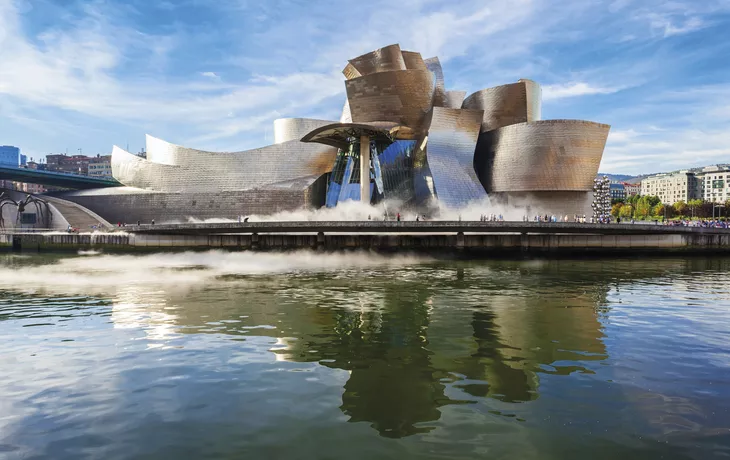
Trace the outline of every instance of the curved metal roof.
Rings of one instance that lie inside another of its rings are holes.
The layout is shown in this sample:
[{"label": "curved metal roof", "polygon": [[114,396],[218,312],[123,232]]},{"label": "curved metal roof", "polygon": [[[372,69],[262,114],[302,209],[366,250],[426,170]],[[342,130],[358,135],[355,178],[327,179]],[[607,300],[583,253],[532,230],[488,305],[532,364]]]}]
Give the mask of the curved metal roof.
[{"label": "curved metal roof", "polygon": [[411,131],[393,122],[370,122],[368,123],[335,123],[320,127],[313,130],[306,134],[301,140],[301,142],[314,142],[345,149],[350,145],[352,139],[358,139],[362,136],[368,136],[372,139],[395,140],[398,136],[399,132],[403,130]]}]

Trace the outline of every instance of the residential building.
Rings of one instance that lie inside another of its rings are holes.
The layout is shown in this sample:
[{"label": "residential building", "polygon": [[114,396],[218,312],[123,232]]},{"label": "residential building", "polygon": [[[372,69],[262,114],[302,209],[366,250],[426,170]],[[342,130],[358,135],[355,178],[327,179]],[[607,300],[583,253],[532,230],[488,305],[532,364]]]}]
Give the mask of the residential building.
[{"label": "residential building", "polygon": [[46,192],[46,187],[42,185],[38,184],[29,183],[15,182],[14,185],[16,190],[31,194],[38,194]]},{"label": "residential building", "polygon": [[73,174],[88,175],[88,167],[90,159],[88,156],[82,155],[73,155],[69,156],[64,154],[51,154],[46,156],[47,164],[47,170],[51,171],[69,173]]},{"label": "residential building", "polygon": [[18,147],[10,146],[0,146],[0,165],[5,166],[13,166],[17,167],[20,163],[20,150]]},{"label": "residential building", "polygon": [[641,196],[657,196],[663,204],[670,205],[680,201],[686,202],[690,200],[701,198],[701,184],[694,174],[688,171],[680,171],[680,172],[660,174],[648,177],[641,182]]},{"label": "residential building", "polygon": [[111,155],[106,155],[102,156],[98,155],[89,160],[88,169],[88,175],[98,177],[112,177],[111,160]]},{"label": "residential building", "polygon": [[641,183],[632,183],[622,182],[625,191],[626,197],[634,196],[640,194],[641,194]]},{"label": "residential building", "polygon": [[42,163],[38,163],[34,161],[31,158],[31,161],[27,162],[26,167],[26,168],[31,169],[42,170],[46,170],[46,164]]},{"label": "residential building", "polygon": [[622,200],[626,198],[626,191],[623,183],[614,182],[609,185],[610,196],[612,200]]},{"label": "residential building", "polygon": [[724,203],[730,200],[730,165],[715,165],[703,168],[701,172],[697,174],[698,179],[703,185],[703,195],[702,197],[705,201],[719,203]]}]

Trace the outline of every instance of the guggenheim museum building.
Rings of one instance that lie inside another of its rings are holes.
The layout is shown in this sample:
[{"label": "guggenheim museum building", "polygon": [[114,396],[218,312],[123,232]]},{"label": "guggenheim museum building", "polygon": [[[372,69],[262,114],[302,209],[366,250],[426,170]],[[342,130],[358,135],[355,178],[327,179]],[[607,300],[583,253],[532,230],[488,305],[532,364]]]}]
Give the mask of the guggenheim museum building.
[{"label": "guggenheim museum building", "polygon": [[241,215],[266,214],[301,208],[335,207],[348,199],[373,204],[398,203],[399,209],[428,209],[438,203],[455,209],[479,201],[524,207],[530,214],[589,214],[593,187],[610,127],[606,124],[576,120],[542,120],[540,84],[527,79],[467,94],[463,91],[446,90],[441,65],[437,57],[425,59],[417,52],[403,51],[397,43],[349,60],[343,71],[347,99],[340,120],[289,118],[274,120],[274,145],[240,152],[210,152],[179,146],[147,135],[145,159],[115,146],[112,155],[113,177],[124,186],[66,192],[61,197],[88,208],[111,222],[158,221],[216,218],[236,218]]}]

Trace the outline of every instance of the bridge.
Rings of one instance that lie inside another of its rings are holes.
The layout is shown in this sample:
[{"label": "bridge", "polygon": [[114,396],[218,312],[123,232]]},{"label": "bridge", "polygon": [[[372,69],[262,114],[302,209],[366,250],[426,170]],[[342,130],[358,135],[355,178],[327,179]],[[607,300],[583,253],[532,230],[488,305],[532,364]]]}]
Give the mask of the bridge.
[{"label": "bridge", "polygon": [[523,222],[439,221],[302,221],[284,222],[271,222],[163,224],[153,225],[149,224],[128,226],[123,229],[131,233],[147,234],[172,235],[252,234],[318,233],[363,234],[415,234],[436,233],[457,234],[461,233],[546,234],[624,235],[674,235],[681,234],[704,235],[730,235],[730,229],[697,227],[669,226],[644,223],[638,224],[603,224]]},{"label": "bridge", "polygon": [[73,174],[32,169],[0,165],[0,180],[7,180],[38,184],[73,189],[87,189],[122,186],[123,185],[111,177],[107,178],[77,175]]}]

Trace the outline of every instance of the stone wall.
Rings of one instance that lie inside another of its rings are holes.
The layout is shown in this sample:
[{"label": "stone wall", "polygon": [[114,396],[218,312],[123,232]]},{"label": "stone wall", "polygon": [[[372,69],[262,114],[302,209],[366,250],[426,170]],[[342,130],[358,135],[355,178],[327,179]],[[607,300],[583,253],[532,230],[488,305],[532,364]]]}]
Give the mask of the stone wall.
[{"label": "stone wall", "polygon": [[657,253],[730,252],[730,234],[638,235],[580,235],[460,234],[383,235],[361,234],[271,234],[227,235],[163,235],[115,233],[98,234],[0,234],[0,247],[13,248],[24,251],[83,250],[94,249],[128,251],[132,250],[203,249],[223,248],[235,250],[285,250],[308,249],[334,250],[417,251],[453,251],[479,254],[498,253],[537,254],[624,253],[652,252]]}]

